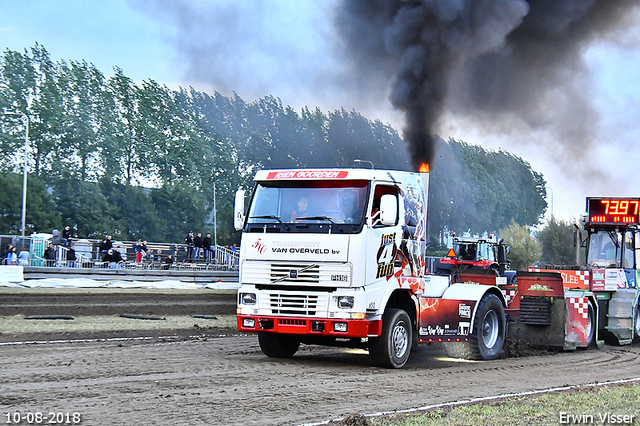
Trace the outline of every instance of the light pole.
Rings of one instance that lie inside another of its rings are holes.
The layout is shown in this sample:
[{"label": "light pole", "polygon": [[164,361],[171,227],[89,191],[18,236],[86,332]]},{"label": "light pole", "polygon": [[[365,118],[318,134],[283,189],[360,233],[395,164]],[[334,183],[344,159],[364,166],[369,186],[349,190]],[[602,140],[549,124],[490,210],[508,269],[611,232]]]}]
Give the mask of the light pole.
[{"label": "light pole", "polygon": [[371,165],[371,169],[374,169],[374,165],[373,162],[367,160],[355,159],[354,158],[353,162],[358,164],[363,163],[369,163]]},{"label": "light pole", "polygon": [[22,115],[25,120],[25,130],[24,153],[24,159],[23,182],[22,207],[21,222],[21,235],[24,239],[25,235],[26,209],[27,185],[27,165],[28,145],[29,137],[28,139],[29,127],[29,118],[27,114],[21,113],[3,111],[5,115]]}]

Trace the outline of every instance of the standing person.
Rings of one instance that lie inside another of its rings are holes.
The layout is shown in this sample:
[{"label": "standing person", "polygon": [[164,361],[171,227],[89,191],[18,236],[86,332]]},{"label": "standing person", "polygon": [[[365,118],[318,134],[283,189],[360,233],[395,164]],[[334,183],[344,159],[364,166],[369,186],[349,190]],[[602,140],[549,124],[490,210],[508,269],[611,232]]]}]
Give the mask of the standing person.
[{"label": "standing person", "polygon": [[67,261],[67,266],[74,268],[76,267],[77,257],[76,258],[75,245],[71,244],[67,251],[66,259]]},{"label": "standing person", "polygon": [[46,261],[46,266],[50,267],[55,266],[56,259],[57,257],[56,249],[53,244],[54,243],[50,242],[48,247],[45,251],[44,254],[44,258]]},{"label": "standing person", "polygon": [[108,251],[112,249],[112,245],[111,236],[107,235],[101,242],[99,246],[100,254],[102,255],[107,254]]},{"label": "standing person", "polygon": [[149,250],[148,247],[148,243],[147,241],[143,241],[142,244],[142,251],[143,259],[145,259],[145,258],[151,262],[153,259],[152,250]]},{"label": "standing person", "polygon": [[55,245],[64,245],[65,241],[63,239],[62,235],[60,231],[56,229],[55,229],[53,230],[52,231],[52,237],[51,242]]},{"label": "standing person", "polygon": [[17,265],[18,261],[17,251],[16,247],[12,246],[8,253],[6,257],[6,264],[9,265]]},{"label": "standing person", "polygon": [[186,259],[188,260],[192,259],[192,258],[194,251],[194,242],[193,231],[190,231],[185,239],[185,242],[187,246],[187,254]]},{"label": "standing person", "polygon": [[202,246],[204,253],[204,257],[205,263],[209,261],[211,248],[211,234],[207,233],[206,237],[203,239]]},{"label": "standing person", "polygon": [[202,233],[199,232],[194,239],[194,246],[195,248],[194,259],[198,260],[200,259],[200,255],[202,251],[203,245],[202,237]]},{"label": "standing person", "polygon": [[18,264],[24,266],[28,266],[29,262],[29,253],[24,246],[22,246],[19,253],[18,254]]},{"label": "standing person", "polygon": [[135,247],[136,263],[141,263],[143,255],[143,245],[141,240],[139,239],[137,242]]},{"label": "standing person", "polygon": [[2,264],[6,264],[6,259],[11,250],[13,246],[13,245],[9,243],[9,244],[6,245],[4,251],[3,249],[2,255],[0,259],[0,263]]},{"label": "standing person", "polygon": [[63,229],[62,234],[63,245],[68,248],[71,247],[72,239],[71,231],[69,225],[68,225]]}]

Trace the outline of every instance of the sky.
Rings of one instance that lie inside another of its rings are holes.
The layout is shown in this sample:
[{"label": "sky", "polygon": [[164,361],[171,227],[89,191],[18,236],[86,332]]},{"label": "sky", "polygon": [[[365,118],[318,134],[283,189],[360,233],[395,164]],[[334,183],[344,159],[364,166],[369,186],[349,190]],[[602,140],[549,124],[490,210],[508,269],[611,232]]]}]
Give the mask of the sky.
[{"label": "sky", "polygon": [[[366,117],[389,123],[402,134],[404,116],[391,105],[387,82],[374,79],[379,74],[354,73],[344,39],[334,25],[338,11],[338,0],[144,0],[22,0],[0,2],[0,48],[21,51],[39,43],[45,47],[54,61],[87,60],[108,76],[116,66],[136,82],[151,79],[174,88],[191,86],[198,90],[210,93],[217,91],[228,97],[235,92],[247,102],[269,95],[275,96],[298,111],[306,106],[327,112],[341,108],[358,111]],[[581,94],[592,114],[575,123],[594,143],[566,144],[550,123],[567,102],[561,89],[556,96],[548,96],[549,114],[537,124],[515,113],[498,119],[446,109],[438,123],[437,134],[445,140],[452,138],[496,150],[502,149],[521,157],[546,178],[549,212],[562,219],[577,218],[584,214],[586,196],[640,196],[640,180],[636,174],[640,155],[640,12],[625,16],[624,30],[591,40],[580,51],[585,73],[575,77]],[[568,74],[564,79],[571,84],[573,76]]]}]

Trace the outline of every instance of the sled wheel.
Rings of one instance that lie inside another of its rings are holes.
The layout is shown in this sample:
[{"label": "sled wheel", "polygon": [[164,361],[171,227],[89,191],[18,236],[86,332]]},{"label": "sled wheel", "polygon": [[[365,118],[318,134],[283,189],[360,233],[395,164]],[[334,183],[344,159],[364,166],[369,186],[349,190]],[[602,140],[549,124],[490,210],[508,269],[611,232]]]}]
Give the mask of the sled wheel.
[{"label": "sled wheel", "polygon": [[592,303],[589,299],[588,312],[588,318],[587,329],[585,333],[587,338],[587,347],[592,347],[594,343],[595,332],[596,328],[595,314],[595,310]]},{"label": "sled wheel", "polygon": [[284,358],[291,358],[298,350],[300,343],[298,339],[291,335],[285,335],[272,333],[260,332],[258,335],[259,344],[262,351],[267,357]]},{"label": "sled wheel", "polygon": [[481,300],[478,306],[475,317],[473,330],[468,342],[444,343],[445,349],[450,357],[469,359],[478,359],[489,360],[496,359],[502,351],[506,337],[506,319],[503,305],[496,295],[486,294]]},{"label": "sled wheel", "polygon": [[376,366],[387,368],[400,368],[406,364],[410,354],[413,340],[412,335],[411,321],[407,313],[403,310],[399,309],[389,308],[383,316],[383,329],[380,337],[372,338],[369,339],[369,351],[371,359]]}]

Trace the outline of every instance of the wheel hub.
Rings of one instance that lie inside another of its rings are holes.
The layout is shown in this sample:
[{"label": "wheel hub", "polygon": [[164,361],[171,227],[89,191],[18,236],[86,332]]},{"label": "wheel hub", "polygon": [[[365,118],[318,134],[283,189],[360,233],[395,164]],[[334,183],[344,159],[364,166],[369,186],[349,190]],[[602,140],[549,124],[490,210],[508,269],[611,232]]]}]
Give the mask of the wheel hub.
[{"label": "wheel hub", "polygon": [[396,325],[393,330],[392,338],[392,342],[394,355],[398,358],[403,357],[407,350],[408,342],[408,336],[406,328],[402,323]]},{"label": "wheel hub", "polygon": [[484,345],[488,348],[492,348],[497,342],[499,337],[499,319],[497,313],[494,311],[488,311],[483,319],[482,330],[482,337]]}]

